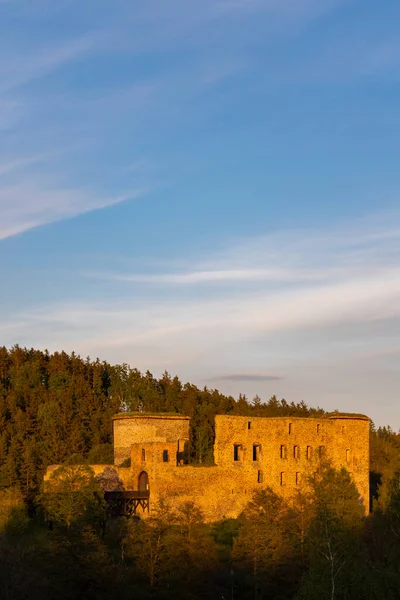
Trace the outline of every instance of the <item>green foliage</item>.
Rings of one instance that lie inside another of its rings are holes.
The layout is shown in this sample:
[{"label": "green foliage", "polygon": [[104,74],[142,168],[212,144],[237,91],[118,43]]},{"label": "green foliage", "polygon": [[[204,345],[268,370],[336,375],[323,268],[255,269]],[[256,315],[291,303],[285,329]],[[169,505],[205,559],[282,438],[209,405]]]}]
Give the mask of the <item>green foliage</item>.
[{"label": "green foliage", "polygon": [[88,457],[87,459],[88,463],[94,465],[113,464],[114,461],[113,446],[110,442],[106,444],[97,444],[92,447],[88,453]]},{"label": "green foliage", "polygon": [[140,520],[131,520],[128,525],[128,533],[125,542],[125,555],[132,559],[136,571],[143,576],[151,587],[156,585],[163,581],[167,577],[174,560],[175,547],[173,533],[173,525],[174,521],[172,512],[167,504],[161,502],[155,506],[150,517],[144,521]]},{"label": "green foliage", "polygon": [[128,530],[124,542],[124,555],[131,560],[134,570],[152,587],[161,588],[167,586],[172,590],[184,585],[195,584],[201,582],[205,576],[209,576],[216,564],[217,558],[216,546],[209,529],[204,522],[204,517],[200,509],[191,502],[184,503],[173,512],[166,502],[160,501],[154,508],[151,515],[143,521],[139,520],[133,520],[128,523]]},{"label": "green foliage", "polygon": [[79,526],[87,522],[92,522],[97,519],[104,519],[105,513],[105,506],[100,487],[95,479],[93,471],[89,466],[72,464],[66,464],[53,471],[49,479],[45,484],[43,493],[38,498],[39,504],[44,508],[47,519],[59,525],[65,526],[69,529],[72,525]]},{"label": "green foliage", "polygon": [[68,459],[76,464],[112,464],[112,416],[122,411],[158,414],[183,414],[191,417],[191,440],[187,459],[193,464],[209,465],[213,463],[214,418],[216,414],[234,414],[270,417],[279,416],[323,416],[323,410],[308,408],[304,402],[294,404],[272,397],[266,404],[257,396],[252,404],[242,394],[237,401],[205,386],[202,390],[189,383],[183,383],[166,372],[157,380],[149,371],[143,373],[124,364],[113,366],[105,362],[84,360],[73,353],[57,352],[53,354],[15,346],[9,350],[0,346],[0,489],[17,485],[26,499],[39,492],[44,470],[50,465],[63,463]]},{"label": "green foliage", "polygon": [[284,580],[286,586],[290,586],[290,578],[285,566],[288,557],[292,552],[288,523],[289,507],[284,500],[269,488],[256,492],[239,519],[240,526],[238,535],[234,540],[232,558],[237,570],[247,572],[248,585],[253,587],[254,598],[262,598],[271,594]]},{"label": "green foliage", "polygon": [[342,598],[357,598],[360,591],[360,583],[354,575],[361,572],[363,553],[361,538],[364,522],[364,512],[355,486],[346,470],[337,471],[328,464],[324,464],[316,474],[309,478],[310,488],[308,498],[310,505],[310,519],[306,533],[306,544],[308,571],[304,577],[301,589],[301,597],[307,600],[326,598],[332,600]]},{"label": "green foliage", "polygon": [[[159,379],[125,365],[112,366],[105,362],[84,360],[74,354],[43,352],[15,347],[11,349],[0,348],[0,598],[11,600],[50,598],[101,600],[108,598],[196,599],[201,598],[273,598],[277,600],[359,600],[398,599],[400,584],[400,436],[387,427],[377,429],[371,424],[371,468],[379,497],[375,502],[373,514],[365,519],[356,489],[346,471],[336,471],[325,465],[310,479],[307,491],[298,494],[290,505],[268,489],[256,494],[240,518],[207,525],[200,510],[192,503],[185,503],[173,511],[162,503],[145,519],[109,519],[106,525],[102,491],[106,489],[120,490],[122,484],[112,466],[112,415],[121,411],[184,414],[191,418],[190,463],[205,466],[211,464],[215,414],[233,414],[272,417],[278,416],[327,417],[323,410],[272,398],[266,403],[257,396],[250,403],[243,394],[237,401],[212,389],[198,387],[165,373]],[[47,465],[64,464],[52,474],[48,486],[37,496]],[[88,464],[108,465],[96,478]],[[43,522],[40,509],[33,518],[33,507],[42,508],[49,520]],[[51,519],[54,529],[45,528]]]},{"label": "green foliage", "polygon": [[18,488],[12,487],[0,491],[0,532],[20,532],[25,530],[28,525],[28,521],[27,510],[23,500],[23,496]]}]

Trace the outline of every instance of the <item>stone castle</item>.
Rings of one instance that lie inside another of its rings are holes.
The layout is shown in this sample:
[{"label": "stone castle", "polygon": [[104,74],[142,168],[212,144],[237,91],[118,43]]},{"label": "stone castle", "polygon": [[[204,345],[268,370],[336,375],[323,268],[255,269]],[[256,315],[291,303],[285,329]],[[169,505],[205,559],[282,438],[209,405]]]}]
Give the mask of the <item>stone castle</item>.
[{"label": "stone castle", "polygon": [[[348,470],[357,488],[366,512],[369,512],[369,418],[362,415],[356,416],[338,413],[320,418],[276,417],[278,418],[219,415],[215,416],[214,465],[186,465],[190,420],[187,416],[137,413],[123,413],[113,417],[114,451],[114,468],[123,483],[126,495],[138,498],[147,498],[147,503],[138,502],[134,510],[140,506],[147,511],[158,501],[163,498],[173,505],[192,500],[201,508],[209,521],[238,516],[252,496],[254,491],[268,486],[283,497],[290,498],[302,485],[306,476],[314,472],[320,460],[325,457],[337,469],[344,467]],[[107,465],[92,465],[96,475],[100,474]],[[57,466],[48,468],[46,480]]]}]

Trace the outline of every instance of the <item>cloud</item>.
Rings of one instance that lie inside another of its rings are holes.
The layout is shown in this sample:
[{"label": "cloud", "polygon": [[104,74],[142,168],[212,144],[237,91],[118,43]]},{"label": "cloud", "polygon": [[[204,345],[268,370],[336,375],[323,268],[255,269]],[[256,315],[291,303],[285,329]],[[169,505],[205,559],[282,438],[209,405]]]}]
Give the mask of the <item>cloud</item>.
[{"label": "cloud", "polygon": [[19,183],[0,186],[0,240],[10,237],[39,226],[74,217],[91,211],[103,209],[141,196],[145,194],[146,190],[134,190],[127,194],[113,197],[106,197],[98,195],[91,189],[62,187],[52,180],[37,178],[26,179]]},{"label": "cloud", "polygon": [[396,214],[363,219],[358,222],[320,230],[299,230],[281,231],[264,236],[238,241],[217,255],[207,257],[188,266],[182,265],[169,270],[163,265],[163,272],[137,272],[87,273],[88,277],[109,281],[151,285],[164,288],[204,286],[234,286],[242,283],[264,285],[266,289],[281,287],[286,284],[292,284],[301,293],[308,288],[315,293],[325,285],[368,285],[368,281],[380,281],[383,272],[389,277],[396,277],[399,266],[400,244],[400,228],[397,224],[400,218]]},{"label": "cloud", "polygon": [[[60,348],[117,362],[127,362],[141,369],[161,373],[166,368],[191,381],[217,381],[226,393],[275,393],[291,400],[304,400],[331,409],[345,406],[371,415],[378,422],[383,419],[364,405],[368,397],[371,403],[381,387],[390,402],[399,379],[396,360],[400,351],[400,241],[399,216],[392,213],[324,229],[286,231],[234,243],[223,252],[203,257],[197,264],[186,261],[186,273],[209,272],[197,268],[198,264],[211,265],[219,272],[222,267],[232,273],[240,262],[240,272],[232,279],[220,278],[215,282],[196,277],[188,283],[158,280],[157,288],[149,287],[148,282],[107,280],[95,284],[104,286],[93,301],[84,300],[92,280],[82,276],[80,288],[70,300],[27,307],[4,316],[0,322],[3,343],[10,345],[17,343],[54,350]],[[255,269],[257,275],[262,262],[267,264],[265,279],[249,280],[247,270]],[[268,271],[270,264],[284,276],[270,280]],[[205,283],[212,285],[203,293]]]},{"label": "cloud", "polygon": [[98,41],[98,35],[89,33],[81,37],[61,42],[57,46],[49,45],[38,48],[27,48],[23,54],[21,51],[12,52],[9,44],[0,49],[0,93],[9,92],[17,87],[24,85],[34,80],[42,77],[61,67],[63,65],[77,59],[92,50]]},{"label": "cloud", "polygon": [[[164,284],[164,293],[147,291],[144,295],[142,285],[148,281],[139,277],[131,281],[135,284],[131,292],[121,291],[124,301],[108,303],[106,299],[89,305],[83,304],[61,307],[45,307],[44,312],[29,313],[28,318],[32,323],[40,322],[40,329],[47,322],[62,330],[85,332],[85,340],[112,346],[167,343],[182,349],[186,347],[188,339],[196,339],[196,343],[205,348],[213,343],[238,343],[266,336],[316,330],[337,325],[377,322],[400,318],[400,255],[397,251],[400,235],[380,233],[380,229],[355,233],[358,227],[348,228],[350,239],[341,231],[315,232],[314,236],[301,232],[281,234],[289,242],[279,244],[279,261],[291,270],[276,273],[272,282],[267,269],[253,287],[250,285],[253,274],[251,263],[257,247],[257,263],[271,259],[270,251],[276,240],[253,240],[246,248],[240,245],[241,260],[248,263],[242,272],[228,270],[229,275],[235,274],[234,278],[221,277],[218,270],[218,289],[208,289],[206,295],[198,294],[198,286],[194,293],[180,294],[182,279],[157,279],[159,285]],[[215,257],[214,261],[227,263],[230,256],[235,261],[239,250],[233,248],[224,255]],[[204,285],[204,276],[197,276],[189,281],[194,286]],[[113,290],[118,283],[117,275],[113,282]],[[213,281],[207,273],[206,282]],[[295,279],[297,265],[300,271]],[[249,285],[242,286],[245,279]]]},{"label": "cloud", "polygon": [[17,158],[0,164],[0,177],[13,172],[27,166],[36,164],[40,162],[46,158],[46,155],[36,155],[38,156],[25,157]]},{"label": "cloud", "polygon": [[202,271],[194,271],[186,273],[144,274],[126,274],[88,273],[88,276],[96,278],[114,281],[162,285],[190,285],[214,283],[221,283],[245,281],[273,281],[277,282],[292,281],[304,281],[305,279],[316,280],[326,278],[326,274],[322,271],[318,273],[314,271],[310,272],[292,270],[286,269],[256,269],[248,268],[246,269],[221,269]]},{"label": "cloud", "polygon": [[282,379],[282,377],[275,375],[254,374],[246,373],[238,374],[223,375],[212,377],[211,381],[220,381],[243,382],[259,382],[274,381],[278,381]]}]

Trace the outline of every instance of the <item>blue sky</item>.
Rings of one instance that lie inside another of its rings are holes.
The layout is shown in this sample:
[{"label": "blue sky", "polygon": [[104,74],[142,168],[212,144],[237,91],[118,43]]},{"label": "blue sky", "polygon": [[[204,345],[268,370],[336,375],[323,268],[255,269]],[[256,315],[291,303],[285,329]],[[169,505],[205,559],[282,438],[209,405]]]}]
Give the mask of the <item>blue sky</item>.
[{"label": "blue sky", "polygon": [[400,229],[399,190],[400,125],[400,2],[391,0],[380,3],[370,0],[128,0],[0,0],[0,343],[71,351],[115,362],[125,362],[159,376],[165,369],[201,386],[217,387],[225,393],[283,397],[333,409],[366,412],[378,423],[400,428]]}]

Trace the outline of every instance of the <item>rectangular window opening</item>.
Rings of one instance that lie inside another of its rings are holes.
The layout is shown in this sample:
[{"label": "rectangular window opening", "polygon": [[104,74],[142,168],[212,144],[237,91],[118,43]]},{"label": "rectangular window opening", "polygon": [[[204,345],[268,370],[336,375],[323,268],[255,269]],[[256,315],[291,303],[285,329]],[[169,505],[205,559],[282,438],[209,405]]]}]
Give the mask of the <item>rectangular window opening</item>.
[{"label": "rectangular window opening", "polygon": [[145,461],[145,449],[142,449],[141,456],[141,460],[144,461]]},{"label": "rectangular window opening", "polygon": [[288,427],[288,431],[289,435],[292,433],[292,423],[289,423]]},{"label": "rectangular window opening", "polygon": [[248,422],[247,425],[247,429],[250,430],[251,428],[251,422]]},{"label": "rectangular window opening", "polygon": [[296,485],[300,485],[301,483],[301,474],[300,472],[296,472]]},{"label": "rectangular window opening", "polygon": [[293,455],[295,459],[299,459],[300,455],[300,450],[299,446],[295,445],[297,446],[294,446],[294,450]]},{"label": "rectangular window opening", "polygon": [[253,447],[253,461],[257,461],[260,460],[261,456],[261,445],[259,444],[254,444]]},{"label": "rectangular window opening", "polygon": [[320,432],[320,424],[317,424],[316,429],[317,427],[317,434],[321,433]]},{"label": "rectangular window opening", "polygon": [[163,450],[163,462],[165,463],[169,462],[169,454],[168,450]]},{"label": "rectangular window opening", "polygon": [[285,472],[281,472],[280,475],[280,485],[283,486],[285,485]]},{"label": "rectangular window opening", "polygon": [[257,481],[258,483],[262,483],[263,481],[263,475],[261,470],[258,470],[257,475]]},{"label": "rectangular window opening", "polygon": [[287,446],[285,445],[281,445],[280,450],[280,455],[282,459],[286,459],[287,457]]},{"label": "rectangular window opening", "polygon": [[307,460],[311,460],[312,456],[312,448],[311,446],[307,446]]},{"label": "rectangular window opening", "polygon": [[240,444],[234,444],[234,461],[237,462],[241,461],[242,459],[242,445]]},{"label": "rectangular window opening", "polygon": [[350,450],[348,449],[346,449],[346,462],[349,463],[350,463]]}]

